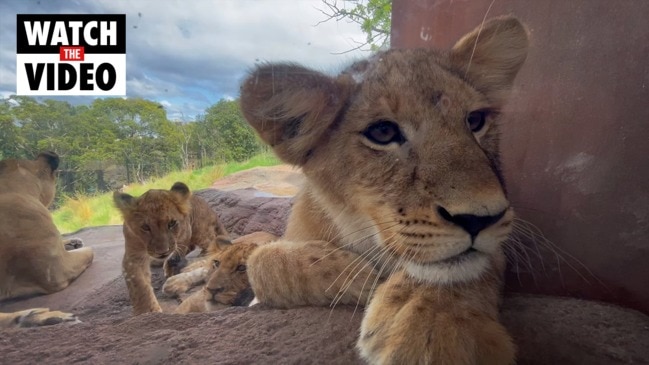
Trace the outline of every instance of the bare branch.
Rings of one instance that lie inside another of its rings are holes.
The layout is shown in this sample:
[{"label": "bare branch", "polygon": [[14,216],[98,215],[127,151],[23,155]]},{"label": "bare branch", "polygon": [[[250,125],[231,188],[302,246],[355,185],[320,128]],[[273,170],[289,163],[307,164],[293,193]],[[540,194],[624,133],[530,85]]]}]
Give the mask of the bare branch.
[{"label": "bare branch", "polygon": [[[366,46],[370,46],[370,48],[373,44],[374,39],[381,35],[376,35],[374,36],[369,38],[367,41],[363,42],[359,42],[353,39],[349,39],[354,43],[359,44],[358,46],[348,50],[341,52],[333,52],[330,54],[336,55],[340,55],[352,52],[356,50],[362,49],[362,47]],[[385,43],[385,38],[382,44],[383,46]]]},{"label": "bare branch", "polygon": [[316,26],[332,20],[339,21],[345,20],[349,22],[359,25],[367,37],[364,42],[360,42],[353,40],[358,46],[343,52],[331,53],[337,55],[351,52],[368,46],[372,49],[381,48],[389,44],[390,26],[389,14],[386,20],[386,10],[385,6],[390,6],[391,0],[381,0],[377,1],[367,0],[321,0],[325,7],[316,9],[326,17],[313,26]]}]

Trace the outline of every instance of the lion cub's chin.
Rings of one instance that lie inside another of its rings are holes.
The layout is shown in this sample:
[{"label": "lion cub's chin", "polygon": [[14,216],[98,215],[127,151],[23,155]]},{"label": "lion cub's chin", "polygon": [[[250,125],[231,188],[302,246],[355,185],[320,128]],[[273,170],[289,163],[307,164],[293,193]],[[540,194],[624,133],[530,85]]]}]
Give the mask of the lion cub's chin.
[{"label": "lion cub's chin", "polygon": [[423,264],[410,261],[404,265],[407,273],[413,278],[424,283],[437,284],[448,284],[465,282],[475,280],[481,277],[487,270],[489,266],[489,255],[479,252],[473,252],[458,260],[448,261],[447,260],[437,263]]},{"label": "lion cub's chin", "polygon": [[206,300],[204,304],[206,312],[212,312],[231,307],[228,305],[209,300]]}]

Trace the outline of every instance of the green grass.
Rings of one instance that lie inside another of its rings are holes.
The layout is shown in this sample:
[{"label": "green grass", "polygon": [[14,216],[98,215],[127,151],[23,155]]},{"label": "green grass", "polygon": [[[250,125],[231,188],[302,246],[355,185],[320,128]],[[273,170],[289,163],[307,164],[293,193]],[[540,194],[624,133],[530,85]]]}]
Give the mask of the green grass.
[{"label": "green grass", "polygon": [[[85,227],[121,224],[122,218],[118,210],[113,206],[112,192],[93,196],[81,195],[69,196],[65,198],[61,207],[52,213],[55,224],[61,233],[73,232]],[[197,190],[207,188],[220,178],[234,173],[256,167],[277,165],[281,163],[272,153],[268,152],[253,157],[248,161],[211,166],[199,169],[173,172],[165,176],[153,179],[143,184],[132,184],[124,188],[124,192],[135,196],[139,196],[150,189],[169,189],[174,182],[181,181],[187,184],[191,190]]]}]

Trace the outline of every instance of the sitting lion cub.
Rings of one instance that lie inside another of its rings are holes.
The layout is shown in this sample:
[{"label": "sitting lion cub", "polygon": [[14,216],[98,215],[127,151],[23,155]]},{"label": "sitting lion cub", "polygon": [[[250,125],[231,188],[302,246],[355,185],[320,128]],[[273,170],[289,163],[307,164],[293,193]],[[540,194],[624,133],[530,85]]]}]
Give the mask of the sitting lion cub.
[{"label": "sitting lion cub", "polygon": [[306,305],[367,304],[357,345],[362,358],[373,364],[514,364],[516,347],[498,319],[499,292],[505,262],[502,245],[511,230],[514,214],[505,192],[498,155],[498,122],[511,86],[528,53],[527,29],[515,18],[507,17],[490,20],[459,40],[450,51],[427,49],[394,49],[379,53],[334,77],[294,64],[270,64],[258,66],[242,84],[240,102],[245,117],[282,160],[301,167],[307,181],[294,203],[284,239],[256,249],[248,260],[249,279],[258,301],[267,305],[286,308]]},{"label": "sitting lion cub", "polygon": [[[0,300],[32,295],[53,293],[62,290],[86,270],[93,260],[93,250],[88,247],[78,248],[82,246],[81,240],[63,240],[55,226],[48,208],[55,196],[56,171],[59,164],[59,156],[53,152],[46,152],[38,155],[36,160],[7,159],[0,162]],[[17,327],[43,325],[77,320],[73,315],[40,308],[11,313],[0,313],[0,327]]]},{"label": "sitting lion cub", "polygon": [[175,274],[181,269],[180,264],[185,258],[186,254],[196,248],[201,248],[201,254],[219,251],[221,246],[230,244],[227,232],[220,222],[215,212],[199,197],[192,195],[188,187],[183,182],[176,182],[169,191],[163,190],[151,189],[138,198],[124,193],[114,192],[114,201],[124,218],[123,230],[125,239],[125,252],[123,260],[123,270],[131,301],[135,315],[150,312],[162,312],[151,285],[150,258],[165,259],[164,266],[165,275],[169,277]]},{"label": "sitting lion cub", "polygon": [[176,296],[186,292],[191,288],[205,281],[204,287],[187,298],[180,304],[174,313],[209,312],[231,306],[247,306],[254,297],[247,275],[247,260],[254,250],[259,246],[278,239],[275,235],[264,232],[255,232],[233,240],[231,245],[216,253],[212,254],[204,260],[200,260],[184,268],[182,273],[168,278],[162,289],[167,295]]}]

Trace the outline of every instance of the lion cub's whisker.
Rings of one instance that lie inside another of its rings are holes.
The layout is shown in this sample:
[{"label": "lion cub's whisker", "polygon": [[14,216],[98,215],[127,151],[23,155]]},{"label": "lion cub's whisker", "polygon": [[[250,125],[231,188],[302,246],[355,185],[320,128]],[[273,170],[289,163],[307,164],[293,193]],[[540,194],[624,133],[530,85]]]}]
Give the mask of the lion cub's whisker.
[{"label": "lion cub's whisker", "polygon": [[[380,231],[375,232],[368,235],[340,245],[335,249],[329,252],[311,264],[313,265],[328,257],[330,255],[340,250],[342,250],[354,245],[360,242],[368,239],[378,235],[393,227],[399,225],[395,223],[395,225],[387,227]],[[373,226],[368,228],[374,228]],[[363,231],[359,230],[358,232]]]},{"label": "lion cub's whisker", "polygon": [[[342,269],[340,273],[331,284],[325,291],[329,291],[347,270],[350,266],[354,265],[358,260],[359,263],[365,260],[362,254],[361,255],[357,255],[357,257],[349,263],[346,267]],[[372,252],[376,250],[380,250],[380,246],[376,245],[371,249],[367,252]],[[348,272],[347,279],[351,275],[352,269],[349,274]],[[355,268],[358,264],[356,264]],[[345,281],[347,280],[346,278]]]},{"label": "lion cub's whisker", "polygon": [[[393,261],[395,256],[394,252],[392,252],[387,246],[382,250],[384,251],[380,259],[384,261],[380,268],[370,288],[368,296],[365,305],[367,306],[370,300],[373,295],[374,291],[382,276],[384,269],[387,267],[388,263]],[[399,264],[397,259],[397,263],[393,264],[392,271],[396,270]],[[383,259],[384,254],[388,254],[387,258]],[[367,278],[363,285],[363,289],[367,281]],[[360,301],[360,297],[357,303],[357,307]]]},{"label": "lion cub's whisker", "polygon": [[[591,286],[591,282],[583,275],[581,271],[570,262],[564,255],[573,260],[586,271],[587,274],[605,288],[607,288],[606,284],[599,279],[584,263],[568,252],[558,246],[546,238],[538,227],[529,222],[519,218],[515,218],[515,231],[523,235],[528,238],[530,243],[533,244],[537,251],[539,246],[536,244],[539,244],[554,254],[557,259],[558,270],[560,270],[560,262],[562,261],[583,279],[587,283]],[[527,245],[521,244],[522,247],[527,248]],[[540,251],[538,256],[542,256]]]},{"label": "lion cub's whisker", "polygon": [[[387,247],[380,246],[378,245],[374,247],[380,247],[379,251],[373,254],[372,258],[369,257],[370,253],[375,249],[362,253],[361,256],[366,257],[366,262],[364,266],[357,272],[351,280],[349,280],[349,275],[346,280],[345,283],[349,282],[344,290],[342,294],[340,294],[337,301],[333,304],[334,309],[335,306],[342,297],[347,289],[348,290],[365,267],[370,266],[370,271],[361,289],[362,294],[365,284],[365,283],[371,274],[375,269],[373,262],[380,262],[387,251],[388,253]],[[386,241],[390,241],[397,233],[394,233],[391,237],[387,238]],[[357,307],[360,300],[360,294],[356,306]],[[388,262],[386,261],[384,265]],[[356,310],[355,308],[354,314]]]}]

